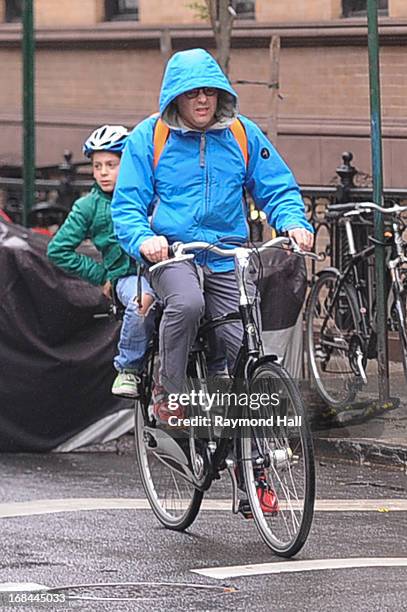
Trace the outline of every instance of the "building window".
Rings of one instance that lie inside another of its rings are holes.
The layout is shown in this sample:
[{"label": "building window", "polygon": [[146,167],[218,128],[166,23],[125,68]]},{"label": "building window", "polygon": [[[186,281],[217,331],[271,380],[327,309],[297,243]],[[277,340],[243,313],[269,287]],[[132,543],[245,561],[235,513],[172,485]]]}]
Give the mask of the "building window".
[{"label": "building window", "polygon": [[[367,12],[367,0],[342,0],[342,9],[343,17],[352,17],[365,16]],[[378,0],[378,9],[379,15],[388,15],[388,0]]]},{"label": "building window", "polygon": [[6,0],[5,7],[6,22],[16,22],[22,20],[23,6],[23,0]]},{"label": "building window", "polygon": [[139,16],[139,4],[138,0],[105,0],[105,12],[107,20],[138,20]]},{"label": "building window", "polygon": [[237,15],[236,16],[237,19],[255,19],[255,0],[249,1],[251,0],[231,0],[231,4],[235,10]]}]

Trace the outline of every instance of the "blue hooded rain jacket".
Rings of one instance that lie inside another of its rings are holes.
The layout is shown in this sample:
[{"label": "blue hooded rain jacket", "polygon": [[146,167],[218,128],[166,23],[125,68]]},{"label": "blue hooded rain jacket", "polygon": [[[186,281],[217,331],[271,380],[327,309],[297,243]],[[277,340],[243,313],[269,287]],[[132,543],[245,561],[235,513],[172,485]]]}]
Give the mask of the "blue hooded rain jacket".
[{"label": "blue hooded rain jacket", "polygon": [[[164,75],[160,97],[160,116],[171,130],[156,169],[153,165],[154,150],[153,138],[157,115],[140,122],[130,135],[122,157],[120,171],[111,207],[115,230],[122,247],[133,257],[141,260],[140,246],[147,239],[155,235],[164,235],[170,243],[178,240],[185,242],[199,240],[215,243],[221,240],[246,241],[248,237],[247,212],[242,189],[247,188],[257,205],[266,213],[269,223],[279,231],[303,227],[313,231],[306,219],[301,195],[292,173],[257,125],[245,117],[237,114],[237,96],[217,63],[209,53],[200,48],[176,53],[169,61]],[[174,102],[175,98],[186,91],[204,86],[219,88],[216,123],[204,131],[194,131],[184,125]],[[199,253],[195,261],[216,271],[232,270],[234,266],[233,260],[223,259],[211,253]],[[246,166],[240,146],[229,128],[238,115],[247,134],[249,160]]]}]

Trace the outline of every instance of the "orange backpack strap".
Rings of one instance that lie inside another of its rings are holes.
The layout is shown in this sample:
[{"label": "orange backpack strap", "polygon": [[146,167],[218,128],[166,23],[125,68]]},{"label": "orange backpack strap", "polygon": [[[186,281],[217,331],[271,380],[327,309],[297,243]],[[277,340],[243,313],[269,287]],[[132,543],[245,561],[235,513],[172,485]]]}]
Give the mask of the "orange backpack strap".
[{"label": "orange backpack strap", "polygon": [[167,140],[169,136],[169,129],[167,125],[159,117],[154,128],[154,136],[153,140],[154,154],[154,170],[157,166]]},{"label": "orange backpack strap", "polygon": [[[166,124],[159,117],[154,128],[154,136],[153,140],[154,154],[154,169],[156,168],[166,143],[168,139],[170,130]],[[243,125],[239,119],[235,119],[235,121],[229,126],[241,150],[246,166],[248,165],[248,144],[246,132]]]},{"label": "orange backpack strap", "polygon": [[235,121],[230,125],[230,129],[239,145],[242,152],[246,167],[248,166],[248,146],[247,135],[244,127],[242,123],[239,119],[235,119]]}]

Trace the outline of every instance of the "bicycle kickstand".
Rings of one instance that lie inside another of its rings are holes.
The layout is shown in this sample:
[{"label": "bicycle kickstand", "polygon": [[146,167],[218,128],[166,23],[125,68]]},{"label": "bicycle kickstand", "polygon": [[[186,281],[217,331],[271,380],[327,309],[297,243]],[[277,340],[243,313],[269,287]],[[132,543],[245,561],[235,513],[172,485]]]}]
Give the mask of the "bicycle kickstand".
[{"label": "bicycle kickstand", "polygon": [[239,509],[238,488],[237,480],[236,475],[236,464],[232,458],[226,458],[226,466],[230,476],[232,484],[232,510],[233,514],[238,514]]},{"label": "bicycle kickstand", "polygon": [[367,378],[365,370],[363,366],[363,354],[360,352],[357,356],[357,363],[360,374],[364,385],[367,385]]}]

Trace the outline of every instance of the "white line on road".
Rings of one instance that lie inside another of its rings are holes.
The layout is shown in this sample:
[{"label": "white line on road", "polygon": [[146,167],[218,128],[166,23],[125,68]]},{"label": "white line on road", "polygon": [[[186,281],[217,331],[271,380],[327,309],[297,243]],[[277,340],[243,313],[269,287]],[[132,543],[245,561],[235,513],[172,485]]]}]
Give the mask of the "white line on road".
[{"label": "white line on road", "polygon": [[[150,508],[148,501],[142,498],[65,498],[61,499],[34,500],[19,502],[0,503],[0,518],[10,518],[14,517],[78,511],[115,510],[146,510]],[[407,499],[382,499],[356,499],[352,500],[334,499],[316,500],[316,512],[384,512],[407,511]],[[231,511],[231,501],[222,499],[204,499],[201,509],[209,511]],[[188,504],[186,500],[183,504],[186,508]]]},{"label": "white line on road", "polygon": [[358,558],[336,559],[310,560],[281,562],[265,563],[261,564],[199,569],[191,570],[192,572],[216,579],[226,579],[230,578],[254,575],[272,574],[313,571],[340,569],[345,569],[373,567],[407,567],[407,558],[376,558]]},{"label": "white line on road", "polygon": [[47,586],[35,583],[24,583],[10,582],[8,583],[0,583],[0,593],[7,592],[31,592],[44,591],[49,590],[49,587]]}]

